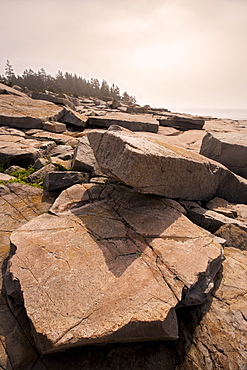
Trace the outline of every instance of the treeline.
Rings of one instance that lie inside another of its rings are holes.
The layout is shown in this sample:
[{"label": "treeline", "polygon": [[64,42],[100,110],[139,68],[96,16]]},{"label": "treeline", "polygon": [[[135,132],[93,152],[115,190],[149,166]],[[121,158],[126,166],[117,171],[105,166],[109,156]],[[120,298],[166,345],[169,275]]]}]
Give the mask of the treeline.
[{"label": "treeline", "polygon": [[71,73],[66,72],[64,73],[59,70],[54,77],[46,73],[45,69],[42,68],[36,72],[31,69],[25,69],[21,76],[19,75],[15,75],[13,67],[7,59],[5,66],[5,74],[0,75],[0,82],[4,83],[10,86],[19,85],[22,89],[26,88],[29,90],[43,92],[46,90],[60,94],[64,93],[76,97],[82,96],[89,97],[112,97],[112,98],[128,102],[135,103],[136,101],[135,97],[130,95],[125,91],[121,96],[119,87],[114,84],[110,87],[105,79],[101,82],[96,78],[92,78],[89,80]]}]

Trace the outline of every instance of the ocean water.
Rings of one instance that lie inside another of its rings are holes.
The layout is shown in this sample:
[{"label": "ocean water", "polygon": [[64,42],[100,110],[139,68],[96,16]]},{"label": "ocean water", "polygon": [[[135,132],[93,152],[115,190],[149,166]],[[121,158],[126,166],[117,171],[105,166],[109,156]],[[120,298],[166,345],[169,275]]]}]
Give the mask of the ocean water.
[{"label": "ocean water", "polygon": [[247,109],[225,109],[195,108],[172,108],[171,111],[174,112],[188,113],[191,114],[205,116],[210,116],[216,118],[226,118],[236,120],[247,120]]}]

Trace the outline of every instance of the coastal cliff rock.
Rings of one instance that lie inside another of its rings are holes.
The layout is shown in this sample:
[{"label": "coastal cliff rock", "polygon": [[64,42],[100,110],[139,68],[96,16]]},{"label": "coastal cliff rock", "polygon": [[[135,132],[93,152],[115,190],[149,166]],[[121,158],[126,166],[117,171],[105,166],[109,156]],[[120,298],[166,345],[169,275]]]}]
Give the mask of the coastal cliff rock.
[{"label": "coastal cliff rock", "polygon": [[6,292],[11,296],[23,299],[27,314],[32,324],[34,338],[39,351],[43,354],[84,344],[152,340],[156,339],[174,340],[178,338],[177,318],[174,309],[177,305],[189,306],[203,303],[214,285],[213,281],[223,261],[222,247],[208,234],[193,224],[181,213],[179,204],[167,199],[142,195],[126,187],[118,185],[98,185],[88,184],[75,186],[64,191],[51,208],[51,212],[56,215],[42,215],[25,224],[11,235],[11,242],[16,251],[10,261],[7,277]]},{"label": "coastal cliff rock", "polygon": [[89,142],[93,149],[98,164],[102,172],[107,175],[123,182],[128,185],[133,187],[140,192],[161,195],[170,198],[176,198],[192,200],[209,200],[216,195],[220,196],[231,201],[247,202],[247,181],[237,176],[218,163],[208,159],[203,156],[175,146],[168,145],[163,142],[145,139],[140,137],[134,133],[123,131],[121,130],[95,131],[88,133]]},{"label": "coastal cliff rock", "polygon": [[200,153],[205,156],[221,163],[235,173],[247,179],[247,143],[246,136],[241,132],[211,132],[206,135],[203,139],[201,147]]},{"label": "coastal cliff rock", "polygon": [[[187,116],[166,111],[168,109],[134,106],[129,109],[127,103],[117,107],[98,99],[82,97],[78,99],[46,92],[56,98],[68,99],[87,120],[97,116],[121,116],[125,127],[144,130],[134,134],[121,127],[112,127],[117,134],[105,145],[105,139],[110,134],[104,129],[114,122],[99,123],[102,131],[69,122],[61,123],[67,109],[75,119],[79,117],[71,110],[43,101],[38,109],[39,100],[34,101],[19,91],[0,84],[0,101],[12,101],[7,111],[0,106],[0,154],[1,170],[0,201],[1,206],[0,259],[4,284],[0,278],[0,367],[6,370],[84,369],[118,370],[204,370],[208,369],[245,370],[247,361],[246,292],[247,207],[246,202],[246,180],[227,169],[221,164],[199,155],[202,140],[209,131],[212,136],[233,137],[246,138],[246,122],[191,116],[187,118],[204,121],[204,126],[185,127],[185,122],[172,122],[173,127],[159,125],[157,119]],[[8,183],[6,177],[19,168],[15,164],[27,168],[32,163],[37,170],[26,180],[40,182],[45,172],[55,177],[54,183],[60,188],[54,193],[17,183]],[[196,194],[192,201],[138,193],[143,181],[156,185],[164,184],[169,189],[186,188],[182,196]],[[85,183],[74,185],[61,192],[61,180],[55,176],[72,176],[71,165]],[[94,132],[93,147],[100,147],[98,161],[107,164],[107,175],[103,176],[86,135],[90,131]],[[201,190],[220,179],[216,194],[211,193],[201,201],[197,197]],[[15,120],[4,126],[5,119],[16,115],[23,118],[21,129],[10,127]],[[48,113],[47,105],[63,110],[62,116]],[[129,177],[137,189],[118,183],[116,179],[124,182]],[[229,154],[236,143],[227,148],[222,140],[225,155],[229,160]],[[164,171],[161,157],[166,157],[168,170]],[[148,126],[148,120],[154,121],[158,132],[152,132],[154,126]],[[19,99],[22,99],[21,113],[30,112],[31,116],[19,113]],[[111,168],[110,164],[121,173],[120,180]],[[215,233],[215,236],[193,223],[197,223]],[[225,259],[222,264],[222,249],[218,243],[223,245]],[[244,156],[238,151],[242,169]],[[98,141],[98,132],[104,133],[102,141]],[[123,135],[131,138],[131,142],[124,140]]]}]

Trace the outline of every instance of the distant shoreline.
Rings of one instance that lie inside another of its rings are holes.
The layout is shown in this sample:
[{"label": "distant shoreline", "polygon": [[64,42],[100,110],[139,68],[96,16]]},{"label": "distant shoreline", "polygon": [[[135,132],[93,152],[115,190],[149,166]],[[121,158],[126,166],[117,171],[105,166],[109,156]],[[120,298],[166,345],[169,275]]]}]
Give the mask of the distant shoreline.
[{"label": "distant shoreline", "polygon": [[172,107],[170,110],[173,112],[182,113],[186,113],[194,115],[207,116],[217,118],[237,120],[247,120],[247,109],[230,109],[210,108],[180,108]]}]

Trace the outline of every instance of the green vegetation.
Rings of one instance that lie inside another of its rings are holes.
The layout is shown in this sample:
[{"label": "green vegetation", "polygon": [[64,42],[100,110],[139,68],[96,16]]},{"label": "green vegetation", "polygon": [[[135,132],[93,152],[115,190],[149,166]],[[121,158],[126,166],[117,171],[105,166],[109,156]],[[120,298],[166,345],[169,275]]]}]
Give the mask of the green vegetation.
[{"label": "green vegetation", "polygon": [[0,172],[4,172],[9,166],[9,164],[8,163],[4,163],[0,162]]},{"label": "green vegetation", "polygon": [[0,76],[0,82],[10,86],[17,85],[24,89],[26,88],[32,91],[45,92],[45,90],[51,91],[60,94],[67,94],[76,97],[80,96],[101,98],[102,97],[111,97],[123,101],[135,103],[136,101],[135,97],[130,95],[125,91],[121,96],[119,87],[113,83],[110,87],[107,82],[104,78],[101,83],[97,78],[92,78],[88,80],[80,76],[67,72],[58,71],[55,77],[47,74],[44,68],[42,68],[36,72],[31,69],[25,69],[21,76],[15,75],[13,67],[7,59],[5,66],[5,74]]},{"label": "green vegetation", "polygon": [[[28,177],[30,175],[37,170],[32,166],[29,166],[27,169],[25,168],[14,170],[9,173],[10,176],[14,176],[15,178],[16,179],[11,179],[7,181],[0,181],[0,184],[12,183],[16,183],[16,182],[31,186],[39,188],[43,188],[42,184],[40,183],[33,183],[29,182]],[[0,163],[0,172],[4,172],[5,168],[6,170],[6,165],[2,163]]]}]

